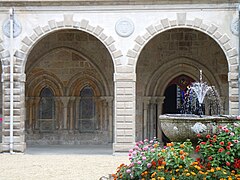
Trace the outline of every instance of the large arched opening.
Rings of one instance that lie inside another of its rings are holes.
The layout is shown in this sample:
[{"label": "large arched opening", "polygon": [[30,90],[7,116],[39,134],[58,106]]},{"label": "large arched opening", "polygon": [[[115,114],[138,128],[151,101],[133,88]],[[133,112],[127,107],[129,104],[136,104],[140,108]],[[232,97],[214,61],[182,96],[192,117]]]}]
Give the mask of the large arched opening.
[{"label": "large arched opening", "polygon": [[[169,99],[174,93],[178,93],[176,83],[172,83],[177,80],[181,80],[181,76],[190,81],[199,81],[199,71],[203,70],[203,81],[216,88],[222,101],[222,114],[228,114],[229,108],[228,63],[225,54],[219,45],[208,35],[200,31],[187,28],[175,28],[173,29],[167,30],[153,37],[144,47],[140,53],[136,68],[137,76],[136,90],[137,94],[136,119],[136,134],[137,140],[145,138],[152,138],[156,136],[161,137],[161,132],[158,128],[158,115],[165,113],[177,113],[177,100],[178,96],[171,97],[171,101],[169,104]],[[170,103],[174,101],[175,103]]]},{"label": "large arched opening", "polygon": [[25,94],[26,100],[25,104],[26,108],[26,119],[25,123],[26,133],[26,141],[27,145],[36,144],[107,144],[113,142],[113,111],[112,106],[113,102],[113,63],[110,55],[104,44],[92,35],[83,31],[66,29],[52,32],[48,34],[35,44],[28,56],[25,68],[26,78],[26,89]]}]

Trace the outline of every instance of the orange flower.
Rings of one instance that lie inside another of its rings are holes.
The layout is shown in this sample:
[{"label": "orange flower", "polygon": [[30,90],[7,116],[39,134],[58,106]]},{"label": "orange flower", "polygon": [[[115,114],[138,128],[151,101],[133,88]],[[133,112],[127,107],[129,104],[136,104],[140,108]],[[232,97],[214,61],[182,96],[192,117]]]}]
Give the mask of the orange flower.
[{"label": "orange flower", "polygon": [[179,152],[181,155],[185,153],[184,152],[183,150],[179,150],[181,151]]},{"label": "orange flower", "polygon": [[181,143],[180,148],[184,148],[185,146],[186,145],[182,144]]},{"label": "orange flower", "polygon": [[165,160],[164,162],[163,160],[162,165],[165,166],[166,164]]},{"label": "orange flower", "polygon": [[184,156],[180,156],[180,157],[183,161],[185,158]]}]

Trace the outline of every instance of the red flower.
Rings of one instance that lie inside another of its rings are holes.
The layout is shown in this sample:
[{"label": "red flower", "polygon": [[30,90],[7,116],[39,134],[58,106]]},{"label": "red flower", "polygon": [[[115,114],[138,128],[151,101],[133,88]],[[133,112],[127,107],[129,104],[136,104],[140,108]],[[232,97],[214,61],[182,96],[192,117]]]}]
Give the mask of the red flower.
[{"label": "red flower", "polygon": [[230,131],[227,129],[224,131],[227,133]]},{"label": "red flower", "polygon": [[222,145],[223,147],[224,143],[223,140],[222,142],[221,140],[220,145]]},{"label": "red flower", "polygon": [[231,146],[232,143],[230,142],[228,142],[228,146]]},{"label": "red flower", "polygon": [[226,149],[230,150],[232,148],[229,146],[227,146]]},{"label": "red flower", "polygon": [[206,136],[207,139],[211,138],[211,135],[209,134],[207,135]]},{"label": "red flower", "polygon": [[205,145],[206,143],[207,142],[202,142],[199,144]]},{"label": "red flower", "polygon": [[231,155],[230,154],[229,150],[228,152],[226,152],[227,155]]},{"label": "red flower", "polygon": [[216,139],[217,137],[217,135],[213,135],[213,138]]},{"label": "red flower", "polygon": [[210,155],[208,158],[209,161],[212,161],[213,159],[212,155],[211,157]]},{"label": "red flower", "polygon": [[230,162],[226,162],[226,165],[229,166],[231,165]]},{"label": "red flower", "polygon": [[201,134],[197,134],[197,137],[200,138],[201,136]]},{"label": "red flower", "polygon": [[220,148],[218,151],[219,153],[220,151],[220,153],[224,151],[224,148]]},{"label": "red flower", "polygon": [[152,161],[152,166],[156,166],[156,162],[154,161]]}]

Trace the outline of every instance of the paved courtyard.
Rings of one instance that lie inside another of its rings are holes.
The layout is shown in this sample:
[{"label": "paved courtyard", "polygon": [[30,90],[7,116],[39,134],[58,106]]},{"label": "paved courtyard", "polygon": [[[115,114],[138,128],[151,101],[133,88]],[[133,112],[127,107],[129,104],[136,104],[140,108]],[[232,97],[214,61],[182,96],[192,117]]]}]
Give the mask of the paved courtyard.
[{"label": "paved courtyard", "polygon": [[114,173],[118,165],[122,163],[129,163],[127,154],[120,154],[112,155],[112,151],[110,146],[87,146],[77,145],[75,146],[36,146],[28,147],[25,154],[0,154],[0,166],[1,164],[0,179],[3,180],[69,180],[99,180],[103,176],[108,176],[108,174]]}]

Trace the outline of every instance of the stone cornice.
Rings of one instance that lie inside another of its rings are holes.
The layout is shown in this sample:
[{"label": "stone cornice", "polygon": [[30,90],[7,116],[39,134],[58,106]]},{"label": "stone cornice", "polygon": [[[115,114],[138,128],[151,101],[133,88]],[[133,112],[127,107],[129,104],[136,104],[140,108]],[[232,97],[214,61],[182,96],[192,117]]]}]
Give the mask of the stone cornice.
[{"label": "stone cornice", "polygon": [[1,0],[0,3],[0,7],[4,7],[15,6],[13,7],[22,6],[91,6],[112,5],[171,5],[192,4],[218,4],[216,5],[222,4],[226,4],[230,5],[236,3],[238,3],[238,0],[200,0],[202,1],[196,0],[117,0],[119,1],[113,0]]}]

